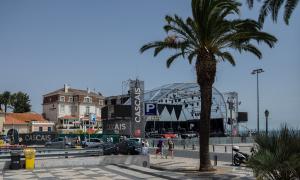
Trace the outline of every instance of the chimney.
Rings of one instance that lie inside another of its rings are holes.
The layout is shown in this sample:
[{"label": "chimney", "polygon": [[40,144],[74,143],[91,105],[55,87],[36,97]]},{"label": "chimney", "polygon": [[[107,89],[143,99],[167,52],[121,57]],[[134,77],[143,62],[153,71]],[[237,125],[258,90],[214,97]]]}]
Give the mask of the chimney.
[{"label": "chimney", "polygon": [[68,93],[69,86],[66,84],[64,84],[64,92],[67,93]]}]

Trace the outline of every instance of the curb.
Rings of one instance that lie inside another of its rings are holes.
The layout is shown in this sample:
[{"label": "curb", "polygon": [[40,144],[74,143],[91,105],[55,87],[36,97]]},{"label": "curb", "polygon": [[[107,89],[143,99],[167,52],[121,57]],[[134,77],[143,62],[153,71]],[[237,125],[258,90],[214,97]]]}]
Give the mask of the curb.
[{"label": "curb", "polygon": [[150,165],[150,168],[153,169],[163,171],[178,172],[196,172],[199,170],[196,168],[190,168],[192,169],[184,168],[166,168],[159,166],[154,165]]}]

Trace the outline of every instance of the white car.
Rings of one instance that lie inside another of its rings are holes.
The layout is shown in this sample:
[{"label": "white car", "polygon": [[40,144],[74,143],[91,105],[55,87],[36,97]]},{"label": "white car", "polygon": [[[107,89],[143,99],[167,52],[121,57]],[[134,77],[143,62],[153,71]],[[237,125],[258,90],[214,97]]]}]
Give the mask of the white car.
[{"label": "white car", "polygon": [[102,147],[103,143],[102,139],[96,138],[91,138],[89,139],[85,140],[87,141],[82,141],[82,147],[87,148],[98,148]]}]

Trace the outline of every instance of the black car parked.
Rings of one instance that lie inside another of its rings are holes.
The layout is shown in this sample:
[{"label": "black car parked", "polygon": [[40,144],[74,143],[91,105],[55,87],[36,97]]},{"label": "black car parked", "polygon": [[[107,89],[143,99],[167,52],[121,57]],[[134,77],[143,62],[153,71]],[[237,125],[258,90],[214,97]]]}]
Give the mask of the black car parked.
[{"label": "black car parked", "polygon": [[117,144],[116,145],[117,152],[120,154],[124,154],[126,155],[130,154],[131,155],[136,155],[141,154],[142,149],[142,145],[139,142],[131,140],[124,140]]},{"label": "black car parked", "polygon": [[114,155],[118,154],[117,147],[116,145],[110,142],[106,142],[102,144],[101,144],[100,148],[104,149],[103,150],[103,154],[106,155],[110,155],[114,154]]}]

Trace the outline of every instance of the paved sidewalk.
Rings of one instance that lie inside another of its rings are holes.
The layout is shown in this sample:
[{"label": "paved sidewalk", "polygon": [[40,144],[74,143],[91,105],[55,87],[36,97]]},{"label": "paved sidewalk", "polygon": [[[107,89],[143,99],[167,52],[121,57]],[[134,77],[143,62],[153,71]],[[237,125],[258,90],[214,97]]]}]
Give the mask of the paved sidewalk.
[{"label": "paved sidewalk", "polygon": [[[209,152],[224,153],[231,153],[232,144],[210,144],[209,147]],[[234,143],[233,146],[239,146],[241,152],[250,153],[251,147],[253,147],[253,143]],[[193,149],[191,145],[184,148],[184,147],[180,145],[178,146],[179,145],[175,146],[175,150],[195,151],[199,151],[199,146],[195,146]],[[157,147],[150,146],[150,149],[156,149]]]},{"label": "paved sidewalk", "polygon": [[[239,167],[231,166],[231,164],[227,162],[224,162],[218,161],[218,165],[213,167],[217,170],[216,171],[205,173],[196,171],[199,169],[199,159],[188,158],[176,157],[174,159],[168,158],[169,159],[162,158],[158,156],[158,158],[155,157],[155,155],[150,155],[150,162],[151,166],[150,167],[154,169],[175,172],[184,172],[186,177],[194,178],[215,179],[255,179],[251,170],[245,167]],[[212,160],[212,164],[214,163]]]}]

